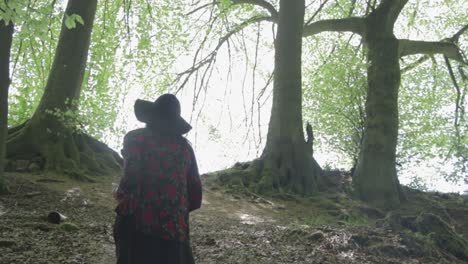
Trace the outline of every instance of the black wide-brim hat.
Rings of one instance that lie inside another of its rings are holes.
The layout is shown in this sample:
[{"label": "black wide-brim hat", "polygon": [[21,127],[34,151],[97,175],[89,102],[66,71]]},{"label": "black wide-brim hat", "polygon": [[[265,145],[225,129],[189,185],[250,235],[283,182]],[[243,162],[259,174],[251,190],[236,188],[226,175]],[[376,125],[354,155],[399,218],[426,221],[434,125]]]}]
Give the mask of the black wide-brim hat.
[{"label": "black wide-brim hat", "polygon": [[162,132],[164,132],[181,135],[189,132],[193,127],[181,117],[181,110],[180,103],[174,94],[163,94],[154,102],[138,99],[136,101],[134,107],[135,115],[138,120],[154,127]]}]

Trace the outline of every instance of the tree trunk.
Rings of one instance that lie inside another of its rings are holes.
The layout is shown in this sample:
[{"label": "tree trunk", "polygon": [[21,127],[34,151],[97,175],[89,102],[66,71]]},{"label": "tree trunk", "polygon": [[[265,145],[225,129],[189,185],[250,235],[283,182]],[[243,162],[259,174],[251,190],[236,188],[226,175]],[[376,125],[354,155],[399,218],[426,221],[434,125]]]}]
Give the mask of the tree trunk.
[{"label": "tree trunk", "polygon": [[368,82],[366,108],[366,118],[363,142],[353,180],[356,191],[360,198],[378,207],[389,208],[397,206],[400,202],[399,182],[396,171],[396,150],[398,131],[398,93],[401,77],[400,73],[398,49],[398,41],[393,33],[393,26],[397,16],[393,13],[391,1],[382,1],[388,4],[383,4],[367,17],[365,39],[368,50]]},{"label": "tree trunk", "polygon": [[[77,114],[77,110],[88,54],[92,29],[97,6],[97,0],[69,0],[63,21],[60,36],[53,63],[45,90],[38,107],[30,120],[21,126],[9,131],[7,156],[17,159],[34,159],[41,158],[46,170],[51,170],[73,174],[107,174],[114,173],[120,169],[121,160],[119,155],[100,142],[86,135],[77,132],[77,124],[73,121]],[[65,26],[66,18],[74,14],[80,15],[85,24],[76,23],[76,28],[70,29]]]},{"label": "tree trunk", "polygon": [[[69,109],[76,109],[73,105],[78,103],[85,71],[90,43],[92,28],[97,6],[97,0],[69,0],[62,23],[62,27],[54,59],[45,90],[38,107],[34,114],[33,118],[41,118],[47,110],[55,110],[65,111]],[[76,23],[76,28],[68,29],[65,25],[66,17],[74,14],[78,14],[82,17],[84,24]]]},{"label": "tree trunk", "polygon": [[10,74],[9,69],[11,48],[13,35],[13,28],[14,30],[13,22],[10,21],[7,26],[4,20],[0,20],[0,89],[0,192],[4,189],[3,176],[5,165],[6,143],[8,123],[8,93],[10,82]]},{"label": "tree trunk", "polygon": [[317,179],[321,170],[312,156],[311,142],[306,142],[304,138],[302,115],[302,73],[301,69],[302,43],[302,36],[304,20],[305,5],[304,0],[280,0],[280,6],[277,37],[275,44],[275,61],[273,103],[266,145],[261,158],[263,163],[260,181],[260,188],[277,188],[284,187],[302,194],[309,194],[317,189]]}]

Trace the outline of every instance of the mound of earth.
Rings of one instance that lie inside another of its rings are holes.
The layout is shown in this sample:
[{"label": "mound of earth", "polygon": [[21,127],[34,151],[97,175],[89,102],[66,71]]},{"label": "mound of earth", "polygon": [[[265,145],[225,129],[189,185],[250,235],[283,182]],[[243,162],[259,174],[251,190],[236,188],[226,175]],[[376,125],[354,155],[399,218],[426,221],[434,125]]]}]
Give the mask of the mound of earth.
[{"label": "mound of earth", "polygon": [[[408,201],[399,211],[385,212],[372,208],[352,199],[344,192],[338,191],[318,194],[312,197],[301,198],[285,194],[272,197],[264,197],[245,190],[230,189],[205,181],[203,204],[201,209],[191,215],[191,226],[192,244],[197,263],[396,263],[466,263],[464,249],[468,228],[467,199],[463,196],[444,194],[430,194],[407,190]],[[11,193],[0,196],[0,263],[115,263],[112,227],[114,217],[112,193],[118,179],[113,177],[100,178],[93,182],[81,182],[57,175],[27,174],[14,173],[6,176]],[[59,212],[68,218],[61,225],[47,222],[47,214],[53,211]],[[451,249],[442,246],[451,243],[456,246]],[[443,223],[443,228],[435,228],[431,223],[439,227]],[[446,243],[441,243],[439,239],[446,239]]]}]

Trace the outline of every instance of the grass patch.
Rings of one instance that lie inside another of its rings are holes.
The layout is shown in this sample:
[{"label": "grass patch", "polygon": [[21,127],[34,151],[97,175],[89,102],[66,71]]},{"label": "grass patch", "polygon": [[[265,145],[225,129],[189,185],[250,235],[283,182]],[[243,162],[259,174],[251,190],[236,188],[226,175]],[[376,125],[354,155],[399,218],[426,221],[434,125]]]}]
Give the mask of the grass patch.
[{"label": "grass patch", "polygon": [[342,220],[343,221],[348,225],[353,226],[366,226],[370,224],[370,223],[369,219],[367,215],[361,214],[357,212],[350,212],[352,213],[343,215]]},{"label": "grass patch", "polygon": [[330,215],[326,214],[320,214],[315,216],[311,216],[307,217],[304,221],[304,224],[313,227],[320,226],[336,222],[337,219],[334,217]]}]

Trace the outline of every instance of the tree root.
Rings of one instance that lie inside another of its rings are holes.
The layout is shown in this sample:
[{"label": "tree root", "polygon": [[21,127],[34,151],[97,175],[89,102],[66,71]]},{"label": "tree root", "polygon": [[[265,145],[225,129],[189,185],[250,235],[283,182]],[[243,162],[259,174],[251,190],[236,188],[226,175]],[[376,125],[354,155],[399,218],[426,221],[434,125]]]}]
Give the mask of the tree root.
[{"label": "tree root", "polygon": [[[309,165],[307,165],[306,170],[299,170],[295,169],[292,157],[284,159],[279,156],[271,156],[268,158],[262,158],[243,163],[237,163],[230,169],[212,173],[207,176],[208,184],[212,183],[222,185],[230,188],[243,189],[247,192],[254,192],[258,194],[272,194],[280,192],[289,192],[304,195],[309,195],[321,188],[321,183],[320,179],[322,175],[322,170],[316,163],[312,163],[313,159]],[[304,180],[303,177],[309,177]]]},{"label": "tree root", "polygon": [[123,162],[122,158],[105,144],[85,134],[74,133],[68,129],[63,129],[59,132],[51,133],[46,127],[28,122],[10,130],[7,141],[7,158],[10,160],[41,160],[40,168],[46,171],[51,171],[66,174],[75,178],[83,180],[92,180],[87,176],[104,175],[115,175],[120,173]]}]

